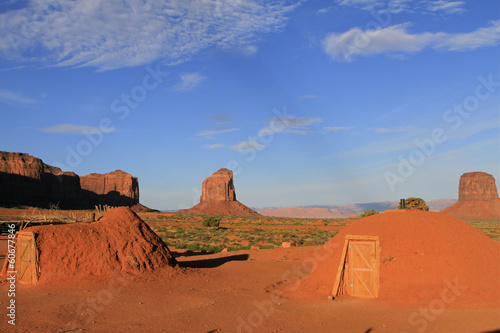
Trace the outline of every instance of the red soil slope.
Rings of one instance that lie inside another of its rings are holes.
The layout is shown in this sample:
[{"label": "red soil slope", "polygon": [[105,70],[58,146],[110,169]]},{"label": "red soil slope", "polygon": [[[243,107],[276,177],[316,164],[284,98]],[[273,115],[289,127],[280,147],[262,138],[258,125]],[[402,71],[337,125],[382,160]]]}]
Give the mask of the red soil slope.
[{"label": "red soil slope", "polygon": [[[331,294],[335,278],[339,265],[346,235],[364,235],[379,236],[381,249],[380,262],[380,285],[379,298],[403,303],[420,304],[441,299],[444,292],[457,292],[458,296],[453,299],[453,306],[463,305],[468,306],[500,306],[500,249],[498,244],[479,231],[463,221],[440,213],[417,211],[402,211],[374,215],[354,222],[329,241],[312,261],[313,270],[311,274],[286,292],[290,298],[309,298],[313,295],[324,297]],[[454,294],[447,295],[451,298]]]},{"label": "red soil slope", "polygon": [[259,214],[248,207],[235,200],[236,201],[204,201],[189,209],[178,210],[179,213],[191,213],[214,214],[237,215],[250,215],[259,216]]},{"label": "red soil slope", "polygon": [[163,241],[133,211],[126,207],[121,207],[110,210],[101,217],[98,222],[88,223],[78,223],[62,225],[36,226],[24,230],[36,233],[36,241],[39,252],[40,270],[39,282],[54,282],[70,279],[74,280],[112,277],[114,272],[119,273],[124,272],[136,274],[161,268],[176,265],[176,261]]},{"label": "red soil slope", "polygon": [[487,200],[465,201],[459,201],[453,205],[440,212],[457,218],[469,220],[479,220],[500,221],[500,198],[495,200]]}]

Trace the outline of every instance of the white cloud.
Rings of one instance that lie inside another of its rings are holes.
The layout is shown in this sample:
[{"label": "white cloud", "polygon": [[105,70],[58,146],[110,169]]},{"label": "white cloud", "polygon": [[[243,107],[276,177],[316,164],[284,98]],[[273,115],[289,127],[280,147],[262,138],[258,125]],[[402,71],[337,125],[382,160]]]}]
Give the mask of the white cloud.
[{"label": "white cloud", "polygon": [[410,126],[408,127],[403,127],[385,128],[376,128],[375,131],[377,133],[392,133],[409,132],[413,132],[416,130],[415,127]]},{"label": "white cloud", "polygon": [[236,151],[244,152],[245,151],[258,151],[263,149],[267,146],[254,141],[243,141],[230,147],[232,149]]},{"label": "white cloud", "polygon": [[319,97],[320,96],[314,95],[304,95],[297,97],[300,99],[315,99]]},{"label": "white cloud", "polygon": [[98,132],[103,133],[110,133],[115,131],[115,128],[109,127],[102,128],[90,126],[70,124],[59,124],[53,126],[41,129],[42,132],[49,133],[77,134],[96,133]]},{"label": "white cloud", "polygon": [[211,136],[224,133],[232,132],[237,130],[237,128],[221,128],[219,129],[207,130],[199,132],[197,135],[198,136]]},{"label": "white cloud", "polygon": [[27,63],[37,62],[50,65],[63,66],[88,66],[104,70],[142,65],[159,59],[168,64],[174,64],[186,61],[204,49],[211,47],[228,50],[240,47],[247,47],[246,52],[256,52],[254,43],[259,41],[263,35],[281,30],[287,22],[289,14],[301,4],[285,0],[262,1],[256,0],[241,0],[237,1],[215,0],[211,1],[199,0],[184,1],[174,0],[161,1],[151,0],[120,0],[100,1],[94,0],[78,1],[66,0],[50,1],[23,1],[25,7],[0,13],[0,52],[8,58]]},{"label": "white cloud", "polygon": [[206,116],[205,119],[209,121],[219,125],[223,124],[227,124],[232,122],[234,117],[234,114],[230,114],[225,113],[221,114],[215,114]]},{"label": "white cloud", "polygon": [[324,129],[328,132],[332,131],[335,132],[345,130],[349,130],[353,128],[354,127],[324,127]]},{"label": "white cloud", "polygon": [[317,14],[325,14],[329,12],[333,7],[325,7],[327,8],[322,8],[317,11]]},{"label": "white cloud", "polygon": [[9,102],[13,102],[25,104],[31,104],[36,102],[37,101],[33,99],[14,92],[7,90],[0,89],[0,100],[3,100]]},{"label": "white cloud", "polygon": [[444,38],[438,39],[435,48],[444,51],[464,51],[476,49],[481,47],[494,46],[498,45],[500,42],[500,20],[490,22],[490,27],[481,28],[473,32],[465,33],[449,34]]},{"label": "white cloud", "polygon": [[210,145],[205,145],[205,147],[209,149],[213,149],[224,148],[225,146],[221,144],[214,144]]},{"label": "white cloud", "polygon": [[314,123],[321,122],[324,120],[318,117],[296,117],[290,116],[288,117],[274,117],[267,120],[268,126],[264,128],[259,131],[259,135],[268,135],[270,130],[274,133],[278,133],[283,132],[301,134],[307,134],[309,130],[308,126]]},{"label": "white cloud", "polygon": [[342,6],[350,6],[359,8],[368,11],[388,10],[392,14],[398,14],[404,12],[418,12],[428,14],[438,12],[449,14],[459,13],[464,11],[463,6],[465,5],[465,1],[435,0],[339,0],[338,3]]},{"label": "white cloud", "polygon": [[206,80],[206,77],[200,74],[195,72],[190,72],[192,73],[185,73],[179,74],[181,81],[172,88],[175,90],[185,92],[190,91],[197,87],[199,85],[204,81]]},{"label": "white cloud", "polygon": [[490,26],[467,33],[458,33],[454,34],[450,33],[440,32],[433,33],[429,32],[425,32],[417,34],[412,34],[407,31],[409,24],[400,24],[374,30],[370,30],[364,31],[357,27],[353,28],[346,32],[340,34],[334,33],[327,36],[323,41],[323,46],[326,53],[336,60],[341,61],[351,61],[360,56],[369,56],[377,54],[400,54],[415,53],[429,47],[439,51],[461,51],[472,50],[478,48],[498,45],[500,42],[500,20],[490,22]]},{"label": "white cloud", "polygon": [[459,13],[465,11],[462,7],[465,5],[465,1],[453,1],[441,0],[438,0],[434,1],[429,1],[427,8],[429,10],[433,12],[442,11],[448,13]]}]

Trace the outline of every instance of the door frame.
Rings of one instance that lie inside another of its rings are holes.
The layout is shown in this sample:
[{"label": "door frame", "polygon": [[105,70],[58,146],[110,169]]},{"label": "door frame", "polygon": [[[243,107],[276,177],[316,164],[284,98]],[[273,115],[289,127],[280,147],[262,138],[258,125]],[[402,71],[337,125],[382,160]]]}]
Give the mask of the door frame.
[{"label": "door frame", "polygon": [[[16,233],[16,238],[15,242],[16,248],[16,263],[15,265],[17,273],[16,277],[18,282],[22,284],[31,284],[35,285],[38,281],[39,271],[39,256],[38,251],[36,247],[35,235],[33,232],[21,231]],[[22,241],[28,244],[22,253],[20,253],[23,249],[21,246]],[[23,260],[24,256],[29,256],[29,260]],[[27,263],[27,265],[23,265],[23,263]],[[29,272],[25,271],[29,270]]]},{"label": "door frame", "polygon": [[346,262],[348,251],[349,241],[354,240],[358,240],[375,241],[375,261],[374,270],[376,277],[373,294],[377,299],[380,286],[379,282],[380,278],[380,243],[379,236],[355,235],[346,235],[345,238],[344,245],[339,265],[332,290],[332,294],[334,297],[342,295],[347,294],[347,290],[345,288],[345,283],[344,279],[345,275]]}]

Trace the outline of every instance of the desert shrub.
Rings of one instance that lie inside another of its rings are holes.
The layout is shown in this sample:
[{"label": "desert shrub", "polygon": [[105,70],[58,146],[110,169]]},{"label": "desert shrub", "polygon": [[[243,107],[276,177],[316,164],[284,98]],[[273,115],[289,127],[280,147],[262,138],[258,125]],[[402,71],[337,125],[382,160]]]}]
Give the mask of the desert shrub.
[{"label": "desert shrub", "polygon": [[[405,198],[405,203],[406,209],[417,209],[425,211],[427,211],[430,209],[429,208],[426,204],[425,200],[424,200],[420,198],[410,197],[406,199]],[[401,209],[401,204],[399,204],[397,209]]]},{"label": "desert shrub", "polygon": [[379,212],[373,209],[368,209],[364,211],[360,216],[361,218],[377,214],[379,214]]},{"label": "desert shrub", "polygon": [[210,217],[205,217],[202,222],[202,226],[207,227],[219,227],[221,219],[213,216],[208,216]]}]

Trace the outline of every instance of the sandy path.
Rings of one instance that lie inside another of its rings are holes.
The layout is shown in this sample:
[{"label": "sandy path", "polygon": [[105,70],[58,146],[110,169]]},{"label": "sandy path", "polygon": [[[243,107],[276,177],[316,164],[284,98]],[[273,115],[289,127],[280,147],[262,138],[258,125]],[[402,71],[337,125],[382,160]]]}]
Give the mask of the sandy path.
[{"label": "sandy path", "polygon": [[[413,326],[408,320],[420,309],[399,306],[375,300],[358,300],[305,302],[288,300],[272,301],[271,294],[265,290],[271,284],[281,280],[284,273],[297,271],[297,267],[303,267],[303,259],[311,255],[313,248],[299,248],[287,251],[277,250],[244,251],[206,255],[191,255],[187,253],[177,253],[179,262],[188,267],[181,272],[164,271],[152,276],[127,280],[116,278],[99,283],[77,283],[56,285],[18,286],[16,295],[17,313],[15,331],[5,318],[0,321],[0,331],[37,332],[65,332],[70,327],[76,328],[72,332],[88,331],[99,332],[416,332],[485,332],[500,328],[499,309],[446,309],[437,315],[427,317],[415,316]],[[0,309],[6,309],[8,285],[4,283],[0,285]]]}]

